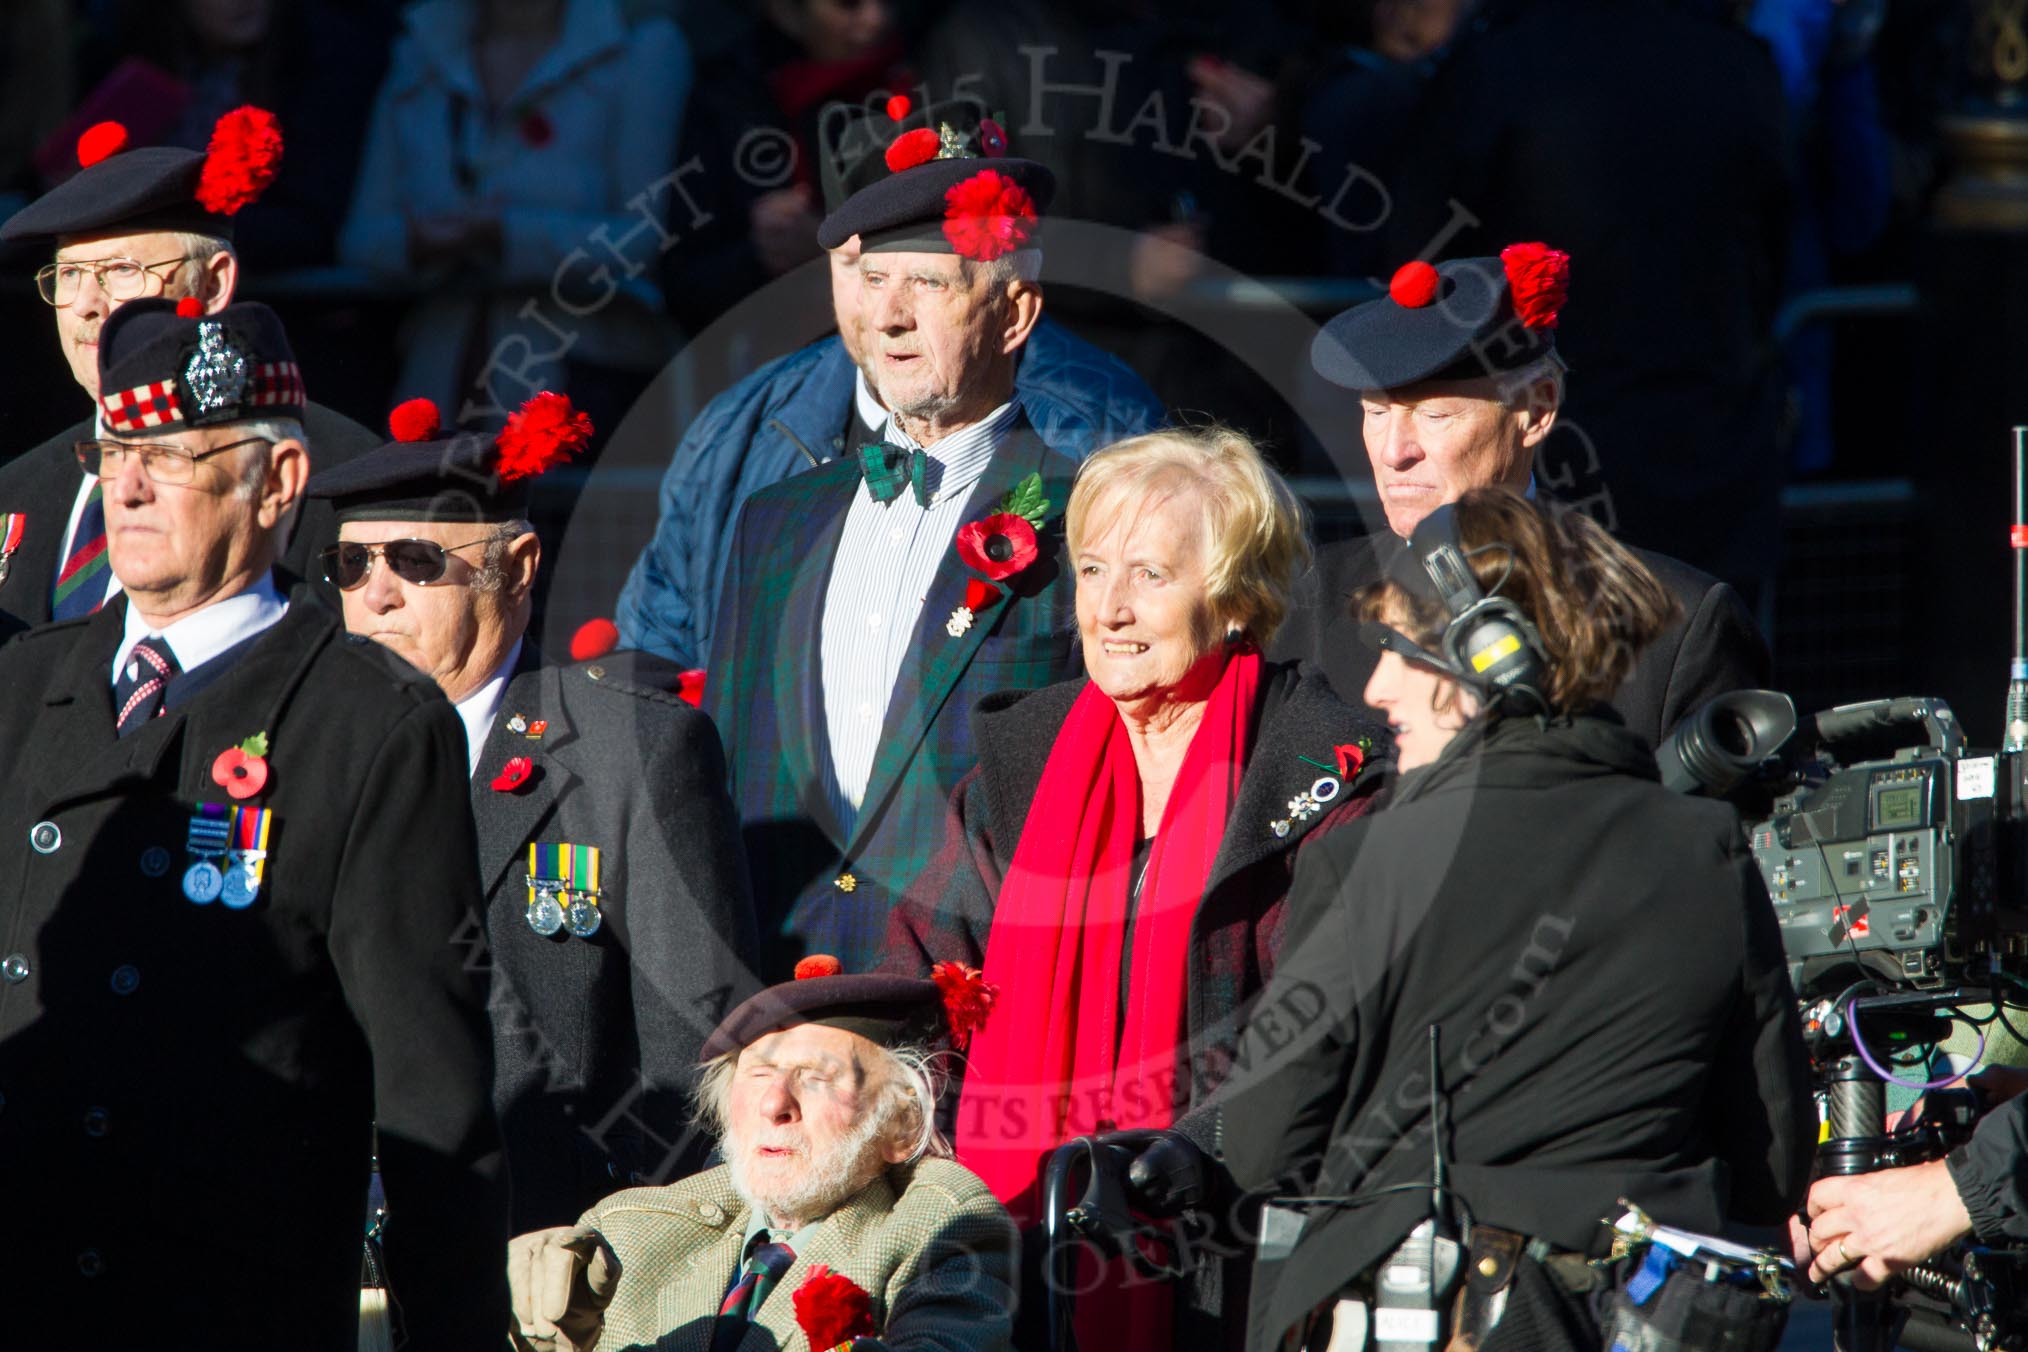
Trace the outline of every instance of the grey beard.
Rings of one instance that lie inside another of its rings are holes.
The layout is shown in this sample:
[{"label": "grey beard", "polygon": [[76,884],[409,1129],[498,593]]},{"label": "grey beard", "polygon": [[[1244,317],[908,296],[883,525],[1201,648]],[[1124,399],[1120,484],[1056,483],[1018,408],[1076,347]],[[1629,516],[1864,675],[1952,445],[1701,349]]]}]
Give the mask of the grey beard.
[{"label": "grey beard", "polygon": [[809,1157],[802,1183],[784,1191],[762,1194],[747,1176],[748,1143],[737,1134],[728,1137],[726,1154],[734,1189],[750,1208],[764,1217],[783,1215],[796,1217],[806,1224],[829,1214],[862,1189],[880,1172],[875,1142],[886,1125],[886,1112],[871,1112],[852,1132],[822,1152]]}]

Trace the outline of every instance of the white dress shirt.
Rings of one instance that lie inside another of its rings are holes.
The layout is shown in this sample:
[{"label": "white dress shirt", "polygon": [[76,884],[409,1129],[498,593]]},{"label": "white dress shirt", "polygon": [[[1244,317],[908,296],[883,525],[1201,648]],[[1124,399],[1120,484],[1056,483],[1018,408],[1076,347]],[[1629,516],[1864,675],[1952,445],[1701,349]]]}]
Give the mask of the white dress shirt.
[{"label": "white dress shirt", "polygon": [[498,712],[505,688],[519,662],[524,640],[518,638],[503,661],[486,683],[453,705],[464,725],[468,746],[468,777],[477,775],[482,751]]},{"label": "white dress shirt", "polygon": [[[843,824],[854,822],[863,799],[893,688],[916,632],[928,589],[967,515],[965,502],[1020,412],[1012,399],[975,424],[943,438],[927,451],[932,463],[928,479],[933,491],[929,507],[919,505],[910,486],[882,505],[862,483],[849,508],[829,578],[821,627],[821,667],[831,769],[830,796]],[[912,450],[920,446],[883,411],[884,439]],[[943,638],[939,616],[934,638]]]},{"label": "white dress shirt", "polygon": [[131,603],[126,611],[122,641],[115,654],[109,673],[110,683],[116,686],[134,647],[146,637],[167,643],[180,672],[188,673],[236,645],[265,631],[284,616],[289,602],[279,594],[270,572],[241,592],[196,611],[161,630],[152,630]]},{"label": "white dress shirt", "polygon": [[[870,428],[881,429],[887,424],[888,412],[872,389],[863,370],[855,368],[855,386],[854,399],[858,419]],[[858,447],[846,447],[846,458],[856,457]]]}]

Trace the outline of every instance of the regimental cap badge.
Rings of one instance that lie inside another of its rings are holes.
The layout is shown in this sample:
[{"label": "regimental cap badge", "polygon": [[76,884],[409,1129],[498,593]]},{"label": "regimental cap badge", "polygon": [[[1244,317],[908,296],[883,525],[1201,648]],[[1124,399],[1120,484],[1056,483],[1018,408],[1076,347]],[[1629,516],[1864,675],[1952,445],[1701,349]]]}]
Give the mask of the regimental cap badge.
[{"label": "regimental cap badge", "polygon": [[246,355],[232,344],[223,325],[215,320],[203,320],[198,325],[198,343],[184,364],[181,380],[192,407],[186,414],[187,421],[194,426],[237,416],[250,382],[250,364]]}]

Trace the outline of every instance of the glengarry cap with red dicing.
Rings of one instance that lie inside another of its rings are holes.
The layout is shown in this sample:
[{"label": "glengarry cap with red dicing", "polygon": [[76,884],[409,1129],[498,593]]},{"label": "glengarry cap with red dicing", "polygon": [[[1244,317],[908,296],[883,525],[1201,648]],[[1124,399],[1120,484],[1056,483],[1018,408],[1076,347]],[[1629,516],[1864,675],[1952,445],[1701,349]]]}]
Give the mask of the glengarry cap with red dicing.
[{"label": "glengarry cap with red dicing", "polygon": [[153,296],[126,302],[103,323],[98,350],[100,379],[99,418],[118,437],[145,437],[150,433],[257,420],[302,418],[305,402],[303,381],[281,321],[267,306],[249,302],[231,304],[213,315],[192,297],[176,301]]},{"label": "glengarry cap with red dicing", "polygon": [[1412,260],[1394,272],[1386,295],[1360,304],[1328,321],[1312,341],[1312,365],[1323,378],[1353,390],[1389,390],[1432,380],[1458,380],[1497,375],[1529,366],[1555,352],[1554,334],[1569,287],[1570,255],[1538,242],[1509,245],[1499,256],[1458,259],[1436,264]]},{"label": "glengarry cap with red dicing", "polygon": [[940,105],[934,125],[910,125],[914,116],[906,97],[896,96],[887,112],[897,130],[880,157],[884,169],[827,215],[818,229],[818,243],[833,250],[857,234],[864,250],[951,253],[986,262],[1039,243],[1041,220],[1055,189],[1054,174],[1040,163],[1008,155],[1006,130],[968,104]]},{"label": "glengarry cap with red dicing", "polygon": [[133,234],[162,231],[191,233],[231,241],[235,215],[258,198],[279,172],[283,147],[279,124],[270,112],[248,105],[226,112],[217,123],[204,153],[177,147],[130,147],[127,130],[118,122],[101,122],[88,129],[78,140],[79,172],[18,211],[0,227],[0,241],[98,234]]}]

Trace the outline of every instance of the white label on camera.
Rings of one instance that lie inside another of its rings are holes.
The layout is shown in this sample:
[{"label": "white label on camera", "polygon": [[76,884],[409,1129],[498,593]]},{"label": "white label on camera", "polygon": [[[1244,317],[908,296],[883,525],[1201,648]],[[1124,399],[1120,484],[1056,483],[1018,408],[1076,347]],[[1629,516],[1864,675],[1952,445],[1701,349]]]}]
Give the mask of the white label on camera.
[{"label": "white label on camera", "polygon": [[1376,1340],[1384,1342],[1412,1342],[1435,1343],[1439,1333],[1437,1311],[1381,1307],[1374,1311],[1374,1331]]},{"label": "white label on camera", "polygon": [[1959,801],[1983,800],[1994,798],[1996,782],[1996,761],[1993,756],[1959,760],[1956,769],[1956,796]]}]

